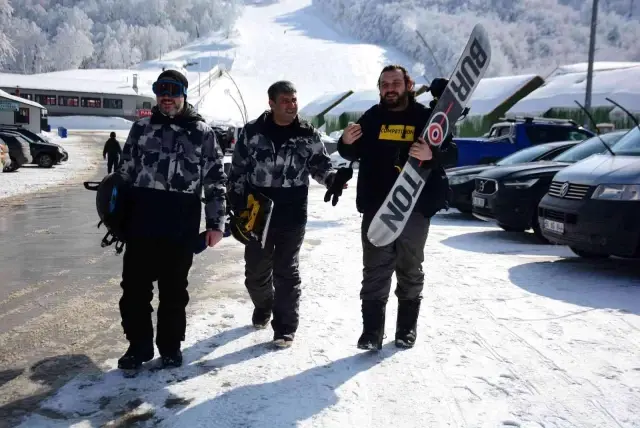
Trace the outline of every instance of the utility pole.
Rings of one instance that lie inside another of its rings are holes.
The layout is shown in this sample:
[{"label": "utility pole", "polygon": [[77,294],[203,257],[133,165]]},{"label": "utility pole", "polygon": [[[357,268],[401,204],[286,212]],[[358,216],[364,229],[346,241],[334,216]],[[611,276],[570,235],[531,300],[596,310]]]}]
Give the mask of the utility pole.
[{"label": "utility pole", "polygon": [[[598,4],[598,0],[593,0],[592,9],[590,36],[588,59],[588,64],[585,99],[585,109],[591,113],[592,79],[593,81],[593,68],[595,49],[595,44],[597,20]],[[589,125],[588,118],[585,118],[585,126]]]}]

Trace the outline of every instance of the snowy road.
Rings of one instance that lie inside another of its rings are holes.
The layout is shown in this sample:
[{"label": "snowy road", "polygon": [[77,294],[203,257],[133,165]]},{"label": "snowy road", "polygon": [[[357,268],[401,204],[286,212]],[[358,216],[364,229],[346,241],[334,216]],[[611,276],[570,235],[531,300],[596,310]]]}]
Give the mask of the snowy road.
[{"label": "snowy road", "polygon": [[235,241],[225,240],[218,252],[227,258],[223,266],[211,265],[208,281],[223,284],[239,292],[197,301],[191,306],[184,366],[175,370],[142,372],[136,379],[124,379],[115,368],[115,359],[94,362],[96,371],[69,382],[23,423],[24,427],[154,426],[171,427],[494,427],[578,427],[583,428],[640,427],[640,270],[633,261],[588,262],[572,257],[568,249],[536,244],[526,236],[502,232],[484,223],[451,213],[436,216],[428,242],[427,279],[416,347],[400,352],[392,344],[397,302],[392,296],[387,311],[386,345],[379,356],[360,352],[354,347],[361,328],[358,294],[361,271],[359,224],[350,189],[336,208],[322,202],[323,191],[315,185],[311,193],[309,226],[302,255],[303,292],[300,329],[293,348],[274,352],[267,346],[272,332],[249,329],[251,305],[243,291],[241,253]]},{"label": "snowy road", "polygon": [[[100,241],[105,232],[104,228],[96,229],[98,219],[95,207],[95,193],[86,191],[81,184],[86,179],[98,179],[106,174],[106,162],[102,161],[102,148],[109,132],[85,132],[76,132],[73,144],[69,144],[72,165],[61,167],[62,173],[51,170],[22,169],[13,175],[4,173],[0,178],[12,176],[12,193],[18,193],[31,183],[41,186],[39,191],[0,199],[0,350],[0,427],[15,426],[14,418],[34,409],[45,396],[81,371],[95,367],[95,362],[120,354],[125,344],[121,329],[118,308],[120,272],[123,258],[114,254],[113,247],[101,248]],[[224,253],[212,251],[198,257],[201,262],[192,272],[191,296],[194,301],[210,298],[221,293],[234,293],[234,285],[225,288],[223,282],[208,283],[209,269],[219,267],[220,261],[233,256],[236,249]]]}]

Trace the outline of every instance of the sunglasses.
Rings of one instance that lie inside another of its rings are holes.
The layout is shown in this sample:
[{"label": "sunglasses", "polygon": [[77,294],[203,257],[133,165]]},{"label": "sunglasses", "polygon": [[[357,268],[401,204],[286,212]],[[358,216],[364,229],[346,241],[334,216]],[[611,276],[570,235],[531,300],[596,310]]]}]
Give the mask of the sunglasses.
[{"label": "sunglasses", "polygon": [[155,95],[158,96],[166,95],[170,97],[180,97],[187,94],[187,89],[181,83],[171,80],[162,80],[152,83],[152,89]]}]

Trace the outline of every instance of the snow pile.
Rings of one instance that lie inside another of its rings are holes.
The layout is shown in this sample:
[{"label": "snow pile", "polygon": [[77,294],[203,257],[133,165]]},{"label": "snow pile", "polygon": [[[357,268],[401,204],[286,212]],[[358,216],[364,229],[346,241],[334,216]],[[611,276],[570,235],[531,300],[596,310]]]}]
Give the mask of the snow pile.
[{"label": "snow pile", "polygon": [[124,130],[129,131],[133,123],[132,121],[119,117],[85,116],[52,116],[48,118],[52,130],[54,130],[58,127],[63,127],[69,130]]},{"label": "snow pile", "polygon": [[0,199],[12,196],[31,193],[70,182],[77,183],[93,175],[102,162],[102,153],[104,141],[108,138],[108,134],[99,134],[92,136],[71,135],[65,139],[58,138],[54,133],[44,133],[55,142],[60,145],[69,153],[69,160],[55,165],[51,168],[41,168],[34,164],[23,165],[18,171],[0,174]]},{"label": "snow pile", "polygon": [[238,290],[240,298],[223,297],[190,305],[183,368],[155,371],[156,360],[134,379],[123,378],[112,359],[101,365],[104,373],[76,378],[43,404],[41,411],[25,420],[20,427],[123,426],[143,419],[148,426],[171,427],[368,427],[443,427],[448,426],[545,428],[612,428],[640,426],[640,365],[637,358],[640,330],[638,288],[628,286],[638,278],[634,263],[579,261],[564,247],[535,244],[531,235],[507,233],[485,223],[450,212],[437,215],[432,222],[424,267],[427,277],[415,348],[401,352],[392,345],[397,308],[393,293],[388,301],[385,346],[379,354],[358,351],[355,345],[362,328],[359,295],[362,267],[359,214],[354,210],[355,176],[336,207],[323,202],[325,189],[314,183],[310,192],[308,232],[301,252],[302,295],[300,328],[292,348],[276,352],[268,345],[272,338],[271,330],[254,331],[249,325],[253,305],[243,289],[243,262],[239,244],[230,237],[212,251],[217,264],[223,253],[229,264],[213,269],[209,283]]}]

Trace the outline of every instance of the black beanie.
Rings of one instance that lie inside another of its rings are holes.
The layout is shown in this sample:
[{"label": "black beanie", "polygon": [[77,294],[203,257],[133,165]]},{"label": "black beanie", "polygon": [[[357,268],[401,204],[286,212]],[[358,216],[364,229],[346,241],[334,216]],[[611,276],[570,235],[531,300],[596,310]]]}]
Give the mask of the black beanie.
[{"label": "black beanie", "polygon": [[172,80],[176,81],[180,83],[186,88],[188,88],[188,80],[183,74],[176,70],[167,70],[165,71],[164,71],[159,75],[157,79],[158,81],[163,79],[168,80]]}]

